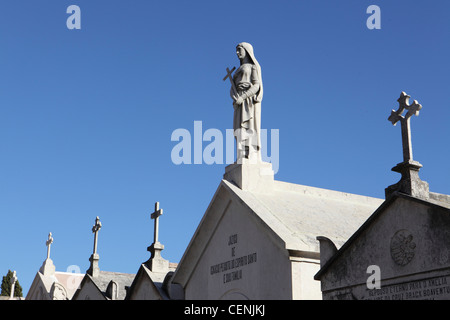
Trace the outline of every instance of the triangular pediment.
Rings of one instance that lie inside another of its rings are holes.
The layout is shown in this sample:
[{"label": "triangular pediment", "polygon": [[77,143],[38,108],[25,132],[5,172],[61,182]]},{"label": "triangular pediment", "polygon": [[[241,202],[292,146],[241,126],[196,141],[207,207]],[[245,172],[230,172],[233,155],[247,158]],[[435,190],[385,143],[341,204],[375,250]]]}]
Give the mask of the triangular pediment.
[{"label": "triangular pediment", "polygon": [[364,285],[369,277],[368,270],[369,266],[379,266],[381,280],[387,281],[416,274],[425,273],[450,267],[450,210],[447,206],[432,200],[428,201],[409,196],[401,193],[395,193],[380,206],[358,230],[350,238],[322,267],[315,277],[322,282],[322,292],[348,286]]},{"label": "triangular pediment", "polygon": [[[319,243],[315,238],[324,232],[335,241],[341,245],[368,217],[382,202],[382,200],[358,195],[276,181],[269,192],[254,192],[243,190],[226,180],[222,180],[187,248],[174,275],[173,282],[180,284],[184,287],[189,281],[192,274],[208,247],[212,246],[213,240],[219,230],[232,235],[232,229],[239,229],[243,223],[249,223],[255,226],[255,232],[264,234],[264,238],[285,255],[307,256],[315,259],[319,259]],[[228,231],[224,231],[223,222],[229,223]],[[240,233],[246,235],[244,231]],[[253,238],[258,239],[258,235]]]},{"label": "triangular pediment", "polygon": [[159,300],[168,299],[168,298],[163,289],[162,286],[166,273],[153,273],[145,266],[146,265],[142,263],[129,289],[125,300]]}]

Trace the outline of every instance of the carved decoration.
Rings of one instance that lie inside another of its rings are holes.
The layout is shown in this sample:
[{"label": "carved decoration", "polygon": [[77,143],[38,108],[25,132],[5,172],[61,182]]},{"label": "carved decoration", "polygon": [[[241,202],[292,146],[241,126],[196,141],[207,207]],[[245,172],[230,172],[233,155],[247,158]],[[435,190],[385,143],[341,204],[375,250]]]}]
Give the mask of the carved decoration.
[{"label": "carved decoration", "polygon": [[416,245],[413,241],[413,236],[406,228],[401,230],[397,231],[391,239],[390,248],[391,256],[395,263],[401,266],[405,266],[414,258]]}]

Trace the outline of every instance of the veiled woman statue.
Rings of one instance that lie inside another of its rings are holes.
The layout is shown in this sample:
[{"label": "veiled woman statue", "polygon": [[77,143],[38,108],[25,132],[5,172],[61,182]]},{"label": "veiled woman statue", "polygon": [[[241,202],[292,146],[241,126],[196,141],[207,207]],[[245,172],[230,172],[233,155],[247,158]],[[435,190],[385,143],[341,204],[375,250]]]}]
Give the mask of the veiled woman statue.
[{"label": "veiled woman statue", "polygon": [[240,67],[237,69],[232,78],[232,85],[230,94],[233,100],[234,114],[233,126],[237,144],[237,160],[244,158],[261,161],[261,154],[260,150],[261,144],[260,138],[261,122],[261,103],[263,95],[263,89],[260,65],[255,58],[252,45],[245,42],[237,44],[236,51],[237,55],[240,61]]}]

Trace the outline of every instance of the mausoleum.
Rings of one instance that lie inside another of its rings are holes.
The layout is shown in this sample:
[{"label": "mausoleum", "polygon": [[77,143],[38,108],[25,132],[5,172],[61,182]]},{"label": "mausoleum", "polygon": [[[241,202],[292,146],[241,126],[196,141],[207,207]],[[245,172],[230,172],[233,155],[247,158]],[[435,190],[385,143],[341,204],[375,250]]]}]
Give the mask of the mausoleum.
[{"label": "mausoleum", "polygon": [[261,123],[261,103],[263,96],[263,85],[260,66],[257,62],[251,45],[244,42],[235,47],[240,63],[240,68],[227,69],[225,80],[229,79],[231,83],[230,95],[233,101],[234,115],[233,124],[236,140],[236,162],[226,167],[224,175],[172,278],[172,282],[181,286],[187,299],[321,299],[320,283],[314,280],[314,275],[319,271],[321,254],[316,236],[325,235],[333,240],[338,246],[344,243],[382,202],[382,200],[364,196],[283,182],[275,180],[271,163],[263,162],[261,158],[260,127]]},{"label": "mausoleum", "polygon": [[[398,100],[400,106],[397,112],[393,110],[388,120],[395,124],[401,122],[404,161],[395,166],[392,170],[402,174],[399,182],[385,189],[386,199],[338,250],[334,241],[324,234],[320,238],[321,270],[315,275],[315,279],[320,280],[323,299],[370,299],[389,300],[400,299],[404,300],[419,299],[450,299],[450,196],[429,191],[428,183],[420,179],[418,173],[422,165],[413,159],[412,155],[410,121],[411,115],[417,115],[422,106],[416,101],[409,105],[409,96],[403,92]],[[404,110],[408,110],[405,116],[401,115]]]},{"label": "mausoleum", "polygon": [[47,256],[35,277],[29,289],[25,299],[28,300],[70,300],[79,286],[80,283],[84,275],[79,273],[64,272],[56,271],[55,265],[50,257],[50,251],[51,245],[54,240],[51,232],[49,234],[46,242],[47,250]]},{"label": "mausoleum", "polygon": [[159,209],[159,202],[155,202],[155,210],[151,215],[151,217],[154,221],[154,239],[152,244],[147,249],[151,255],[149,260],[141,264],[137,273],[130,287],[127,291],[126,300],[180,300],[184,299],[184,292],[180,286],[172,283],[172,276],[177,266],[177,263],[172,263],[162,257],[161,252],[165,247],[159,241],[159,218],[163,213],[163,209]]},{"label": "mausoleum", "polygon": [[91,230],[94,234],[94,245],[93,252],[89,260],[90,262],[90,266],[83,278],[78,289],[73,296],[72,300],[123,300],[127,294],[127,289],[131,284],[135,276],[134,274],[121,273],[117,272],[111,272],[100,270],[99,265],[99,255],[97,251],[98,233],[102,226],[99,217],[96,217],[95,223]]}]

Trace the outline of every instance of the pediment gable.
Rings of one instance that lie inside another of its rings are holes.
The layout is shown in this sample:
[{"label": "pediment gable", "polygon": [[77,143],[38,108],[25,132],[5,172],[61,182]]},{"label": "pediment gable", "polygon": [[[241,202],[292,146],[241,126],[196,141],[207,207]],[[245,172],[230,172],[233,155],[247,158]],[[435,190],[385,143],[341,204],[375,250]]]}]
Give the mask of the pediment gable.
[{"label": "pediment gable", "polygon": [[369,266],[379,266],[382,280],[450,267],[450,209],[432,202],[397,193],[384,202],[357,231],[329,260],[314,277],[321,280],[323,291],[350,285],[365,284],[369,276],[368,271]]},{"label": "pediment gable", "polygon": [[307,253],[319,258],[319,243],[315,238],[323,232],[341,245],[357,228],[381,204],[383,200],[329,190],[275,181],[273,190],[269,193],[262,193],[246,191],[227,181],[222,180],[182,258],[174,276],[174,282],[183,286],[187,283],[192,272],[227,210],[238,211],[252,219],[280,249],[292,253]]},{"label": "pediment gable", "polygon": [[151,272],[143,263],[139,269],[127,293],[126,300],[157,300],[168,299],[168,297],[163,293],[162,288],[162,283],[164,279],[165,274],[156,275]]},{"label": "pediment gable", "polygon": [[94,282],[89,274],[85,274],[79,288],[75,293],[72,299],[73,300],[107,300],[105,296],[98,286]]}]

